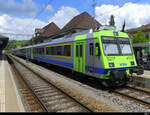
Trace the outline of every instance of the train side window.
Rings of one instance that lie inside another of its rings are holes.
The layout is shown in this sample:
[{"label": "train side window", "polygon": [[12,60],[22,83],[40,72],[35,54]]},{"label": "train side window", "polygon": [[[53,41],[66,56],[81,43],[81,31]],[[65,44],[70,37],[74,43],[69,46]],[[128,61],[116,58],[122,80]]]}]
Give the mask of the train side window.
[{"label": "train side window", "polygon": [[62,50],[62,46],[57,46],[56,49],[56,55],[62,56],[61,55],[63,54]]},{"label": "train side window", "polygon": [[93,56],[94,52],[93,51],[94,48],[92,47],[94,47],[92,42],[91,44],[90,42],[89,47],[89,52],[90,56]]},{"label": "train side window", "polygon": [[44,53],[44,48],[40,48],[40,52],[41,50],[40,54],[43,55]]},{"label": "train side window", "polygon": [[95,50],[96,48],[96,56],[100,56],[100,48],[99,43],[96,43]]},{"label": "train side window", "polygon": [[80,45],[80,57],[84,56],[83,55],[83,47],[84,46]]},{"label": "train side window", "polygon": [[64,56],[71,56],[71,45],[65,45],[64,48]]},{"label": "train side window", "polygon": [[46,55],[51,55],[51,49],[52,48],[48,47],[46,49]]},{"label": "train side window", "polygon": [[78,50],[79,50],[79,46],[77,44],[76,47],[76,56],[79,57]]}]

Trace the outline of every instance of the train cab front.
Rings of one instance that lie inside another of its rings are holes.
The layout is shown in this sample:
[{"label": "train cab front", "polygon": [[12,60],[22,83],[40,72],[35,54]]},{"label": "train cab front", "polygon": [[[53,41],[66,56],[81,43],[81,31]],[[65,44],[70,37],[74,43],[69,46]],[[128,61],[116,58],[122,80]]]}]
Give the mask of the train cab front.
[{"label": "train cab front", "polygon": [[122,32],[117,32],[117,35],[113,35],[115,34],[112,32],[111,36],[101,36],[101,42],[102,46],[101,49],[102,55],[101,57],[103,61],[104,71],[105,69],[105,74],[100,77],[106,79],[107,79],[105,84],[109,85],[110,86],[121,86],[125,85],[129,80],[130,82],[130,74],[136,69],[137,65],[136,61],[131,44],[129,38],[127,34]]}]

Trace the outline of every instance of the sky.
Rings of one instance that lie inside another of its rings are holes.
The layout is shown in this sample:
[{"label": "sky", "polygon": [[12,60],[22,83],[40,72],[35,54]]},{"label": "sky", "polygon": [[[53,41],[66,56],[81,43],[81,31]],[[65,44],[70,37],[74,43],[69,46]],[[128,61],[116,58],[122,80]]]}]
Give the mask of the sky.
[{"label": "sky", "polygon": [[[93,0],[0,0],[0,34],[10,37],[10,39],[21,40],[26,39],[30,39],[34,34],[35,28],[42,28],[48,24],[52,22],[54,22],[58,27],[62,28],[75,16],[83,12],[88,12],[91,16],[95,16],[96,20],[103,25],[107,25],[109,21],[110,17],[110,15],[114,15],[115,17],[115,24],[117,28],[117,30],[121,30],[124,20],[126,21],[126,29],[135,28],[150,23],[150,0],[95,0],[95,7],[93,10],[92,3],[93,5]],[[12,33],[14,34],[9,34]]]}]

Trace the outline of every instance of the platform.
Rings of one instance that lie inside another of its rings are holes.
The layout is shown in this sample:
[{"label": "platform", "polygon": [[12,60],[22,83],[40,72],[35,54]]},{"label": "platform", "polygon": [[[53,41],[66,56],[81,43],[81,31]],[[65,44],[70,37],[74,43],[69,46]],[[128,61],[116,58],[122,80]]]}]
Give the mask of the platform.
[{"label": "platform", "polygon": [[18,89],[12,72],[10,66],[7,61],[5,56],[0,56],[0,112],[25,112],[24,106],[23,104],[23,100],[22,102],[21,97]]},{"label": "platform", "polygon": [[144,70],[144,74],[140,75],[136,75],[136,74],[133,75],[135,80],[134,82],[139,85],[145,88],[150,88],[150,71],[146,70]]}]

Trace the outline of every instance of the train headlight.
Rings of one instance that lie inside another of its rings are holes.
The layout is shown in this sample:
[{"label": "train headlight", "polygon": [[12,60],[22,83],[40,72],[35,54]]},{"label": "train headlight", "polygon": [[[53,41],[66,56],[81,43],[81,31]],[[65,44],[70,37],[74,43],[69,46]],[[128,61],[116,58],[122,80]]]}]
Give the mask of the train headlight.
[{"label": "train headlight", "polygon": [[130,65],[135,65],[134,61],[129,62],[132,64]]},{"label": "train headlight", "polygon": [[114,63],[109,63],[109,67],[114,67]]}]

